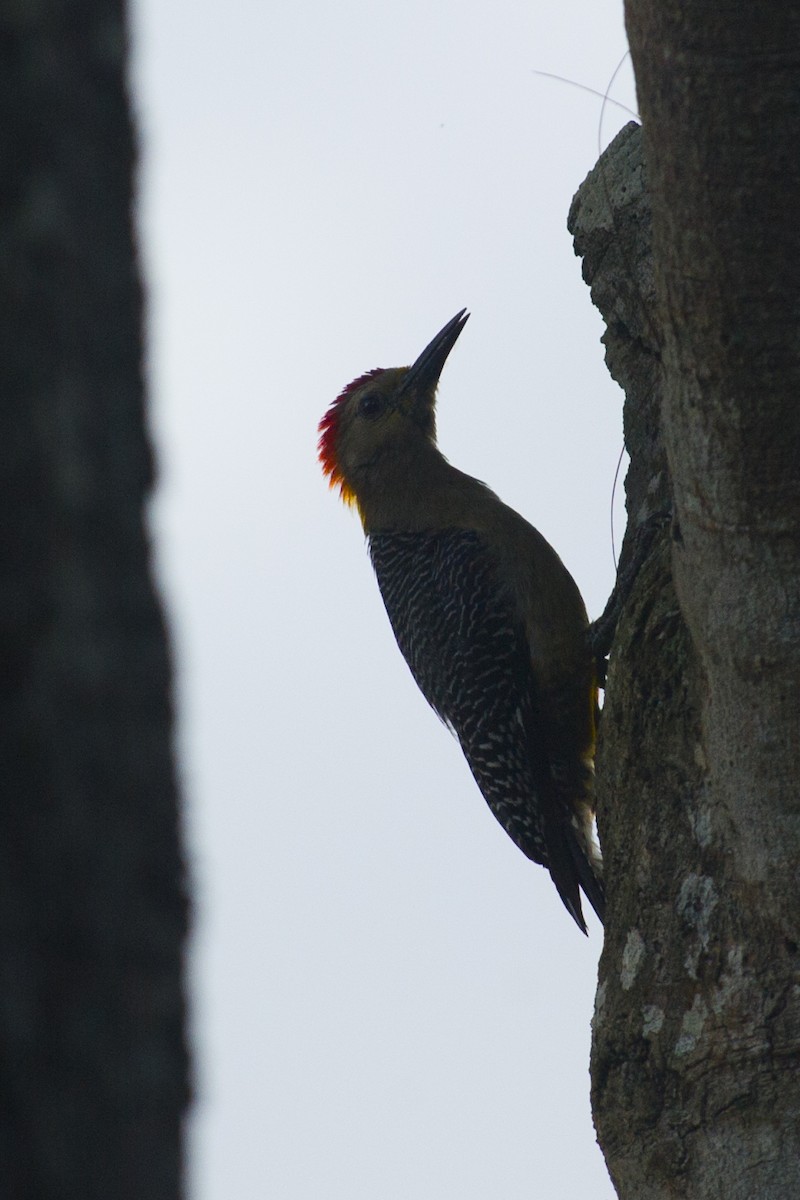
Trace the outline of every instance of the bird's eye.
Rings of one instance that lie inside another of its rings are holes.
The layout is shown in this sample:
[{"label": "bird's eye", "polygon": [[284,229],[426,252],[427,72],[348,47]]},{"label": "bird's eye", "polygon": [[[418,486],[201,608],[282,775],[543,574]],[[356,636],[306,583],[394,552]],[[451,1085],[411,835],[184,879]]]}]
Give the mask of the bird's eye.
[{"label": "bird's eye", "polygon": [[369,419],[375,419],[383,412],[385,405],[383,397],[374,392],[369,392],[360,399],[359,406],[359,415]]}]

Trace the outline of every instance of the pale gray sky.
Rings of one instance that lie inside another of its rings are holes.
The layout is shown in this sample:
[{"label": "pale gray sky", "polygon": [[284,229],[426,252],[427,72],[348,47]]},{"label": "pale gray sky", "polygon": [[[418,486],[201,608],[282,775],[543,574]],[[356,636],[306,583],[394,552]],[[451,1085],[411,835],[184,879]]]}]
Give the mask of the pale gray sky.
[{"label": "pale gray sky", "polygon": [[[565,226],[570,198],[596,159],[601,100],[533,72],[548,70],[603,92],[626,48],[617,0],[362,2],[134,0],[135,88],[143,156],[140,212],[149,301],[151,413],[162,475],[153,518],[177,668],[180,761],[196,907],[193,965],[197,1100],[192,1129],[191,1200],[486,1200],[609,1200],[613,1193],[593,1134],[588,1101],[589,1033],[601,932],[595,919],[582,939],[543,870],[527,862],[491,817],[456,746],[421,698],[393,642],[356,518],[328,491],[315,460],[316,423],[343,385],[368,368],[408,363],[460,307],[473,315],[444,372],[439,403],[440,445],[456,465],[484,479],[553,541],[597,616],[614,582],[608,512],[621,435],[621,394],[604,372],[600,332]],[[604,143],[628,117],[609,105],[602,120]],[[629,68],[625,68],[612,95],[635,108]]]}]

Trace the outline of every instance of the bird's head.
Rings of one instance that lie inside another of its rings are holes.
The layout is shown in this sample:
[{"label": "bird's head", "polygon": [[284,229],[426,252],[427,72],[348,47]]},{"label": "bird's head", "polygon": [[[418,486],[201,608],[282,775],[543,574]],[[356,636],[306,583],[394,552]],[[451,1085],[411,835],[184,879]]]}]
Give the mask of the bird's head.
[{"label": "bird's head", "polygon": [[331,405],[319,425],[319,460],[332,488],[337,486],[344,501],[361,507],[358,496],[388,461],[402,457],[404,450],[424,442],[435,445],[435,398],[438,381],[445,362],[468,318],[467,310],[461,310],[434,338],[410,367],[372,370],[349,384]]}]

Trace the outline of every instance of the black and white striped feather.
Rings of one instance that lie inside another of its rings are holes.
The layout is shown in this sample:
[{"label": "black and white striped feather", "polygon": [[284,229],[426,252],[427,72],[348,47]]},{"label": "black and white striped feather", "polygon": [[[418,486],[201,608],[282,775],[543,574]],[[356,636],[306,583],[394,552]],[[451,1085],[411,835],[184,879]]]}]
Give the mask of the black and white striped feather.
[{"label": "black and white striped feather", "polygon": [[377,532],[369,535],[369,550],[384,602],[400,650],[425,698],[457,737],[477,783],[494,816],[527,857],[548,867],[565,904],[581,928],[585,930],[578,890],[581,886],[602,919],[603,889],[576,836],[568,787],[553,752],[556,741],[548,737],[548,715],[543,709],[523,621],[500,581],[493,556],[479,534],[469,529],[447,528],[414,532]]}]

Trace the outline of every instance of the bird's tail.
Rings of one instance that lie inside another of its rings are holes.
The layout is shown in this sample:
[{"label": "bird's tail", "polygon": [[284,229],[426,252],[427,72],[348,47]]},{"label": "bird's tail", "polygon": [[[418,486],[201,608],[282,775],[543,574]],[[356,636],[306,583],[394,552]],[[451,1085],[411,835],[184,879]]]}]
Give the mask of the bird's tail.
[{"label": "bird's tail", "polygon": [[562,815],[562,819],[547,823],[546,836],[548,844],[548,867],[555,886],[566,908],[584,934],[588,932],[583,914],[580,892],[584,893],[600,921],[604,924],[605,912],[605,892],[602,876],[602,860],[599,848],[591,832],[590,824],[580,823],[576,816],[572,821],[564,820]]},{"label": "bird's tail", "polygon": [[582,839],[570,829],[570,849],[577,876],[577,881],[601,923],[605,924],[605,890],[602,875],[602,859],[596,842],[592,838],[589,852],[580,844]]}]

